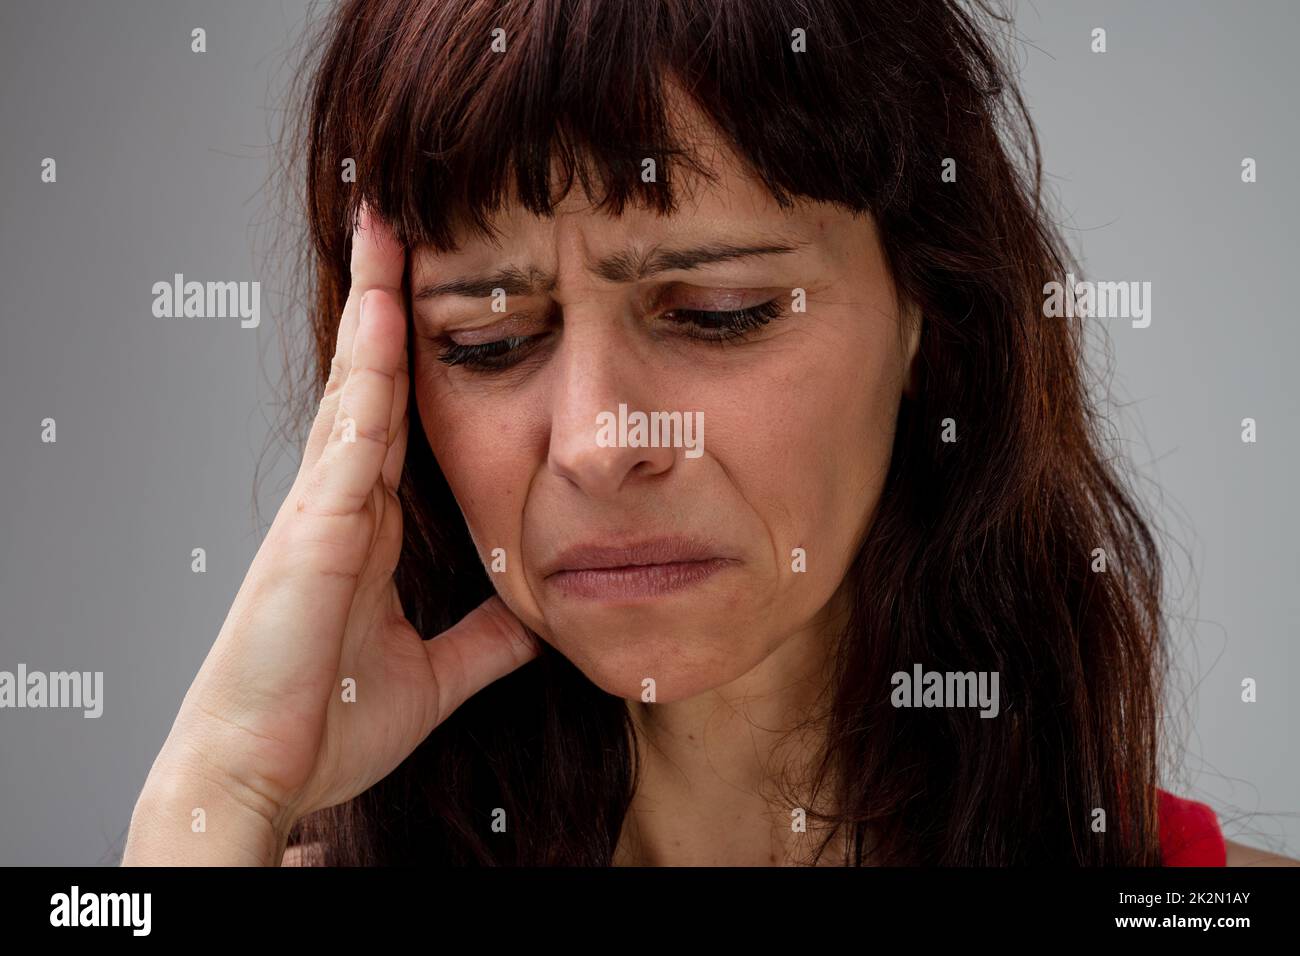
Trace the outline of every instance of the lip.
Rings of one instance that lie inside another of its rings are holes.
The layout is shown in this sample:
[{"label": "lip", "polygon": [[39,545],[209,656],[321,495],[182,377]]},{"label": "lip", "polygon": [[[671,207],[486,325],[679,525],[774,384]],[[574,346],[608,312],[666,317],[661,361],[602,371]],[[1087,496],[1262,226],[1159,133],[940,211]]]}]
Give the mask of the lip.
[{"label": "lip", "polygon": [[564,550],[548,568],[544,577],[546,583],[570,597],[594,599],[627,599],[659,596],[697,585],[735,563],[734,559],[722,553],[719,548],[707,542],[681,536],[673,536],[622,544],[585,544]]}]

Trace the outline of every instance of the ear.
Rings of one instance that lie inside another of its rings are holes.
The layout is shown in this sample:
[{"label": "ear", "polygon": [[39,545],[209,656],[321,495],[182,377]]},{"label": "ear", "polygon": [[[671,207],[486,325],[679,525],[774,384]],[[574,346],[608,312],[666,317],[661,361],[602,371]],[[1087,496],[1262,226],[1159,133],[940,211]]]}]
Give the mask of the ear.
[{"label": "ear", "polygon": [[915,400],[919,392],[920,383],[919,366],[919,350],[923,321],[923,314],[918,306],[908,300],[900,311],[900,330],[904,344],[903,356],[904,368],[904,377],[903,394],[908,400]]}]

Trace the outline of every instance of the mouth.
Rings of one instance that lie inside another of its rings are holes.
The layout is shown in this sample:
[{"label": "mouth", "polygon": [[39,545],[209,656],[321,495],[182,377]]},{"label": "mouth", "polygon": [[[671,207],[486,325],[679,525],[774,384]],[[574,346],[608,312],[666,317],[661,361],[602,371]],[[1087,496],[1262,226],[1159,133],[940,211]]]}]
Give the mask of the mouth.
[{"label": "mouth", "polygon": [[699,585],[737,562],[708,543],[682,537],[670,537],[614,546],[597,544],[583,545],[564,551],[544,576],[545,583],[567,597],[594,600],[622,600],[658,597]]}]

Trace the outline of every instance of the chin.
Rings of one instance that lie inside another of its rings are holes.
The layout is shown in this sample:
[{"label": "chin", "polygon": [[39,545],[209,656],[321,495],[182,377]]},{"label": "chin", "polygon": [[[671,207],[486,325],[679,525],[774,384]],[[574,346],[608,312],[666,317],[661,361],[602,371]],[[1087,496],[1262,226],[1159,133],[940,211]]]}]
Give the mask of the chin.
[{"label": "chin", "polygon": [[762,654],[753,629],[719,617],[686,624],[679,621],[667,626],[629,628],[625,622],[622,626],[565,629],[560,636],[542,635],[548,642],[578,667],[591,681],[607,693],[632,701],[641,701],[648,692],[642,681],[654,679],[654,703],[668,703],[684,700],[725,685],[741,677],[760,662]]}]

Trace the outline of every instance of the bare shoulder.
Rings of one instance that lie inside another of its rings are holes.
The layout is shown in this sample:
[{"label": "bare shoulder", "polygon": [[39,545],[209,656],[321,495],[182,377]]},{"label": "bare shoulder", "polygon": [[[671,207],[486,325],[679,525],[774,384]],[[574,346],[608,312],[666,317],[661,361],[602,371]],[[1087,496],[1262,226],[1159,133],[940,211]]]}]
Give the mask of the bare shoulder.
[{"label": "bare shoulder", "polygon": [[286,848],[281,864],[282,867],[296,867],[317,866],[321,865],[318,853],[321,844],[316,843],[300,844]]},{"label": "bare shoulder", "polygon": [[1264,866],[1268,867],[1287,866],[1300,866],[1300,860],[1285,857],[1229,840],[1225,840],[1226,853],[1225,866]]}]

